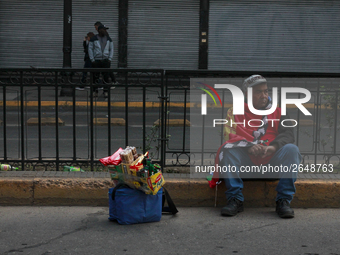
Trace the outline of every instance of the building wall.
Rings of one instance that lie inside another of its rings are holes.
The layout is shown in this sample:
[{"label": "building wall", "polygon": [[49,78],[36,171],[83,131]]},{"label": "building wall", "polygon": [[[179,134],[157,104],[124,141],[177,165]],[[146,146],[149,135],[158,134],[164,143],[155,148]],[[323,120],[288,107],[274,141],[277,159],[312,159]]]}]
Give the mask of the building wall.
[{"label": "building wall", "polygon": [[232,1],[210,0],[209,53],[208,65],[209,69],[267,71],[336,72],[340,71],[339,61],[340,57],[340,14],[340,1]]},{"label": "building wall", "polygon": [[[207,68],[211,70],[265,71],[339,72],[340,46],[340,1],[263,1],[209,0],[209,20],[206,43],[208,59]],[[127,37],[127,68],[198,69],[200,45],[199,30],[204,25],[200,19],[200,4],[205,0],[162,0],[158,1],[146,0],[128,0]],[[36,67],[61,68],[63,60],[63,0],[51,0],[47,1],[35,0],[0,0],[0,67]],[[118,54],[118,41],[119,0],[105,0],[99,1],[73,0],[72,19],[72,68],[82,68],[84,55],[82,43],[85,35],[90,31],[95,32],[93,25],[98,20],[110,27],[108,31],[114,42],[114,57],[112,68],[117,68]]]}]

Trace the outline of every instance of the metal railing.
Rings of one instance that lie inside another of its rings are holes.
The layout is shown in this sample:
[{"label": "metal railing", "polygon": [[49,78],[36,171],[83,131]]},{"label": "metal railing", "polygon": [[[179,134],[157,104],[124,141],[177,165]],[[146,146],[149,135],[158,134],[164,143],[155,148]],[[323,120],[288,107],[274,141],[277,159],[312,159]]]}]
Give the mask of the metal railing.
[{"label": "metal railing", "polygon": [[[340,101],[339,88],[340,74],[283,73],[208,71],[181,71],[157,69],[110,69],[114,74],[118,83],[101,79],[94,81],[93,74],[97,72],[107,72],[108,69],[0,69],[0,162],[11,164],[25,170],[49,169],[60,170],[63,165],[75,165],[92,170],[101,169],[99,159],[110,155],[120,147],[131,145],[136,146],[141,152],[150,151],[155,159],[164,166],[188,166],[198,152],[190,151],[190,106],[189,102],[190,78],[226,78],[239,85],[243,79],[254,73],[260,73],[268,79],[275,79],[277,87],[291,83],[308,88],[313,95],[308,108],[313,113],[311,119],[304,118],[298,110],[291,110],[291,114],[300,123],[295,130],[296,143],[299,147],[305,163],[332,162],[338,166],[340,159],[339,112]],[[217,147],[204,152],[213,160]],[[227,108],[223,104],[220,117],[224,119]],[[92,92],[99,88],[99,98]],[[172,119],[178,120],[177,126],[172,125]],[[226,100],[228,91],[220,96]],[[216,138],[222,143],[222,136]]]},{"label": "metal railing", "polygon": [[[99,159],[110,155],[120,147],[131,145],[139,146],[142,151],[146,151],[146,142],[147,122],[147,114],[146,107],[154,105],[154,114],[160,120],[164,119],[163,112],[164,105],[161,97],[164,93],[163,78],[164,70],[112,70],[115,74],[118,85],[110,81],[106,82],[100,79],[94,82],[93,73],[107,71],[107,69],[47,69],[35,70],[27,69],[9,70],[0,69],[1,116],[2,124],[0,128],[2,144],[0,148],[1,161],[26,169],[48,168],[58,170],[64,165],[77,165],[83,168],[94,169],[100,166]],[[99,93],[99,97],[95,97],[93,92],[97,90],[108,93]],[[84,78],[84,71],[91,74]],[[159,129],[159,138],[163,131]],[[138,118],[138,124],[134,119]],[[151,96],[152,100],[148,100]]]},{"label": "metal railing", "polygon": [[[303,159],[304,164],[330,163],[339,168],[340,166],[340,141],[339,137],[340,125],[339,121],[340,113],[340,74],[335,74],[295,73],[257,72],[201,71],[166,71],[166,95],[181,90],[184,95],[184,103],[187,103],[186,99],[189,92],[190,78],[218,78],[229,79],[229,84],[233,84],[241,86],[244,79],[255,73],[259,73],[268,79],[269,87],[278,87],[279,91],[281,87],[302,87],[308,89],[311,93],[312,97],[306,107],[312,113],[312,117],[306,117],[295,107],[288,110],[289,115],[299,123],[295,129],[295,143],[300,149]],[[206,139],[215,139],[217,146],[209,149],[209,148],[190,150],[189,146],[182,145],[181,148],[174,149],[170,147],[166,152],[170,157],[175,157],[174,164],[183,165],[194,164],[195,158],[206,159],[211,159],[209,164],[214,166],[214,160],[218,146],[223,143],[223,135],[213,134],[203,128],[201,136],[203,141]],[[229,91],[224,91],[219,94],[223,102],[228,102],[228,95],[231,95]],[[220,110],[220,119],[224,119],[228,110],[224,103]],[[221,125],[220,133],[223,133],[223,126]],[[185,110],[182,114],[183,118],[186,113]],[[183,129],[188,130],[189,128],[184,126]],[[183,131],[183,138],[187,135]],[[281,99],[279,94],[279,104]],[[172,101],[170,98],[168,104]],[[200,126],[204,126],[202,122]]]}]

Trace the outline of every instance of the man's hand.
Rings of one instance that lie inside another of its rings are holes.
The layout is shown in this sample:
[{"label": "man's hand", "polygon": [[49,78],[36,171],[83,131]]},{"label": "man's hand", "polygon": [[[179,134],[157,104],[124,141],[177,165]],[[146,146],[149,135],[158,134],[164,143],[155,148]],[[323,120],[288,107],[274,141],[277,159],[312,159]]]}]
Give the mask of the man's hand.
[{"label": "man's hand", "polygon": [[248,148],[248,153],[253,155],[255,156],[262,155],[264,151],[264,146],[260,145],[261,144],[258,144],[254,145],[252,147]]},{"label": "man's hand", "polygon": [[262,158],[264,158],[276,152],[277,150],[277,146],[275,145],[272,145],[264,147]]},{"label": "man's hand", "polygon": [[277,150],[277,146],[275,145],[267,146],[263,146],[259,144],[257,144],[249,148],[248,149],[248,153],[253,155],[256,156],[262,156],[260,157],[264,158],[276,152]]}]

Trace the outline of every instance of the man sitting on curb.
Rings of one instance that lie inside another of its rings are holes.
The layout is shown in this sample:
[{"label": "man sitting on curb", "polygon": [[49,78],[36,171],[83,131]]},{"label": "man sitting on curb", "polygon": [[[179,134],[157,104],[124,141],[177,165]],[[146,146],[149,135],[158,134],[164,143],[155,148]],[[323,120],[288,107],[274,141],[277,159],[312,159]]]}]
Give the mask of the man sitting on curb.
[{"label": "man sitting on curb", "polygon": [[[245,111],[244,115],[233,115],[233,108],[229,109],[227,115],[228,122],[224,127],[224,137],[226,141],[218,150],[216,158],[216,162],[221,166],[234,166],[235,171],[228,171],[218,178],[215,174],[213,178],[209,183],[210,187],[214,187],[219,178],[224,178],[225,184],[227,188],[226,194],[227,200],[227,205],[222,208],[221,214],[224,216],[233,216],[244,210],[243,205],[244,198],[242,192],[243,187],[242,170],[246,167],[256,169],[256,166],[260,171],[264,166],[268,169],[280,169],[277,173],[271,174],[268,178],[279,178],[279,182],[276,188],[277,193],[276,200],[276,211],[279,216],[283,218],[290,218],[294,217],[294,211],[290,208],[290,204],[296,191],[295,186],[297,171],[301,158],[298,147],[294,144],[294,135],[292,127],[284,127],[281,123],[281,109],[277,108],[272,114],[262,116],[253,114],[249,109],[247,102],[244,106]],[[268,94],[267,80],[260,75],[253,75],[245,79],[242,90],[246,96],[248,87],[252,87],[253,91],[252,96],[254,108],[258,110],[271,109],[271,99]],[[255,178],[251,173],[246,173],[244,178]],[[247,122],[252,119],[251,126]],[[230,127],[231,119],[234,124]],[[285,119],[290,119],[284,115]],[[259,175],[254,176],[259,178]]]}]

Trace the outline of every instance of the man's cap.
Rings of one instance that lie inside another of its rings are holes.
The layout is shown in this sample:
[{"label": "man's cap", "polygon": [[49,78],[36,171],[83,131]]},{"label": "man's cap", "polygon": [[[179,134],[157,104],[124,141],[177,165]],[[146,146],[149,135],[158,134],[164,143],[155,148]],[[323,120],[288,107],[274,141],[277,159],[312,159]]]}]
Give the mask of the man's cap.
[{"label": "man's cap", "polygon": [[246,91],[248,87],[252,87],[260,84],[267,83],[267,81],[263,76],[259,75],[253,75],[249,77],[244,80],[242,87],[243,91]]},{"label": "man's cap", "polygon": [[98,26],[103,25],[101,22],[97,21],[94,25],[94,26]]},{"label": "man's cap", "polygon": [[101,29],[109,29],[107,26],[103,25],[99,25],[98,27],[98,31]]}]

